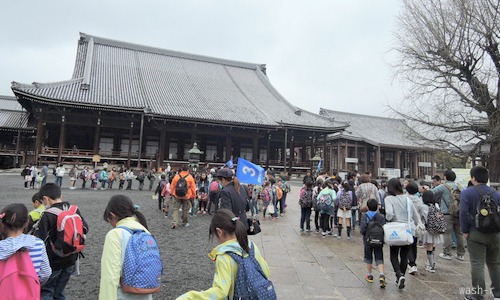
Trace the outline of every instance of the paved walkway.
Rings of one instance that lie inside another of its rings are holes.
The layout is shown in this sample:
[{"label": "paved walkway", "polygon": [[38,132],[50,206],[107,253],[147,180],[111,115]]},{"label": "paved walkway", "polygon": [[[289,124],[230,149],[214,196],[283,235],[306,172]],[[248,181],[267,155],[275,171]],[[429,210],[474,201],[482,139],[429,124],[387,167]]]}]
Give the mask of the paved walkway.
[{"label": "paved walkway", "polygon": [[[395,284],[395,277],[389,258],[389,248],[384,246],[384,257],[386,270],[387,284],[386,289],[381,289],[377,282],[368,283],[363,279],[366,272],[366,267],[363,263],[363,244],[357,227],[352,240],[346,240],[345,233],[341,240],[330,236],[325,238],[314,232],[309,233],[299,232],[300,210],[298,203],[299,182],[292,182],[292,192],[288,195],[286,216],[275,221],[267,220],[261,222],[262,233],[251,238],[262,250],[271,270],[271,278],[276,288],[279,299],[459,299],[463,299],[464,288],[469,287],[470,283],[470,267],[468,253],[464,262],[454,259],[448,262],[436,256],[436,273],[432,274],[424,270],[424,263],[426,259],[426,253],[424,249],[419,248],[417,262],[420,273],[415,276],[407,274],[406,288],[400,291]],[[373,276],[378,278],[378,272],[374,269]],[[439,245],[436,251],[438,255],[442,249]],[[487,286],[490,281],[488,277]]]}]

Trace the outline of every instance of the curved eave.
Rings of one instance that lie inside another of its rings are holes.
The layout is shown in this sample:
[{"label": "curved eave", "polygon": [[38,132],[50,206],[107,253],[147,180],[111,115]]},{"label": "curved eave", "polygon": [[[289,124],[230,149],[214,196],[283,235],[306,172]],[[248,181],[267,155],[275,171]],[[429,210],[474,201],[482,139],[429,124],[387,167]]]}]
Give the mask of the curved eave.
[{"label": "curved eave", "polygon": [[124,107],[111,106],[105,105],[101,105],[85,103],[79,103],[57,99],[38,96],[18,89],[13,87],[12,86],[12,90],[16,96],[21,95],[26,98],[30,98],[34,101],[39,103],[50,104],[60,106],[73,107],[83,109],[99,110],[103,110],[119,112],[129,112],[140,113],[144,111],[144,108]]},{"label": "curved eave", "polygon": [[267,125],[262,125],[246,123],[231,122],[223,121],[217,121],[202,119],[192,118],[188,118],[184,117],[184,118],[153,114],[146,114],[146,117],[150,117],[154,120],[162,121],[166,120],[171,122],[188,123],[192,123],[204,125],[211,125],[215,126],[220,125],[225,125],[229,127],[236,127],[247,128],[251,127],[252,129],[265,130],[275,130],[279,129],[279,126]]},{"label": "curved eave", "polygon": [[295,124],[279,123],[279,126],[285,128],[293,129],[306,130],[310,130],[319,131],[327,133],[333,133],[345,130],[348,126],[328,127],[305,126]]}]

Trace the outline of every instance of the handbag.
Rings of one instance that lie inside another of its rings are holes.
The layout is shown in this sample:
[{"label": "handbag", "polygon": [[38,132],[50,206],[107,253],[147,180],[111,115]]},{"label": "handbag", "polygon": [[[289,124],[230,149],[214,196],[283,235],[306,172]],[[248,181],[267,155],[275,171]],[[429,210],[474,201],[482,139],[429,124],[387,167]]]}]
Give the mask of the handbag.
[{"label": "handbag", "polygon": [[413,244],[413,231],[410,224],[411,218],[410,212],[411,210],[411,200],[407,198],[408,223],[398,222],[391,222],[387,223],[383,226],[384,232],[384,240],[387,245],[392,246],[404,246]]},{"label": "handbag", "polygon": [[271,202],[267,207],[267,214],[274,214],[275,212],[275,208],[273,204]]},{"label": "handbag", "polygon": [[255,235],[261,232],[261,229],[259,220],[258,220],[250,218],[248,219],[247,220],[248,224],[247,235]]}]

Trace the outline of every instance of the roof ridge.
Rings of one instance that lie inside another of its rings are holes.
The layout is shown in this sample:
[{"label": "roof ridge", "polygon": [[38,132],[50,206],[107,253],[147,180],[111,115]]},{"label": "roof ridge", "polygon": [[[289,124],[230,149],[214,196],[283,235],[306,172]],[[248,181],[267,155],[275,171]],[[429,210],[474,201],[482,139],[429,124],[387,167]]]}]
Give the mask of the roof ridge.
[{"label": "roof ridge", "polygon": [[363,114],[357,113],[347,112],[334,110],[323,108],[320,107],[320,115],[322,112],[327,114],[334,113],[340,113],[340,114],[356,116],[367,117],[383,119],[387,120],[404,121],[404,119],[387,117],[370,115]]},{"label": "roof ridge", "polygon": [[219,64],[252,69],[257,69],[265,70],[265,64],[251,63],[225,59],[209,56],[194,54],[172,50],[133,43],[123,41],[100,37],[80,32],[80,40],[88,42],[93,38],[94,44],[98,44],[107,45],[120,48],[124,48],[137,51],[140,51],[169,56],[200,61]]},{"label": "roof ridge", "polygon": [[25,83],[21,83],[13,81],[11,84],[11,88],[13,89],[30,88],[48,88],[60,86],[62,85],[75,83],[79,82],[83,80],[83,78],[79,77],[81,78],[76,78],[67,80],[51,82],[42,83],[38,82],[34,82],[30,84]]}]

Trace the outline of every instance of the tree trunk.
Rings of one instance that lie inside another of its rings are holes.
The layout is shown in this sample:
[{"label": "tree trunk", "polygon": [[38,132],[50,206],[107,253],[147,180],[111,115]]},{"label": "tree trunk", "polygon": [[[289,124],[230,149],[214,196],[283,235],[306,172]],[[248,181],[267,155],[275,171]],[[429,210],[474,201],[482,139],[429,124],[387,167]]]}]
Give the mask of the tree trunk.
[{"label": "tree trunk", "polygon": [[487,168],[489,169],[490,181],[490,182],[494,182],[499,183],[500,181],[500,140],[496,139],[497,140],[492,141],[488,160],[488,164]]}]

